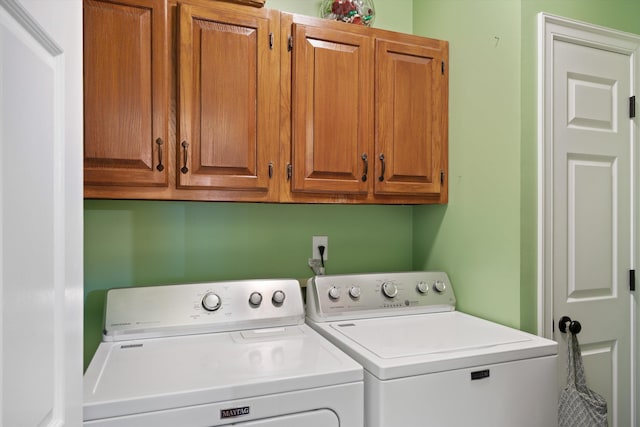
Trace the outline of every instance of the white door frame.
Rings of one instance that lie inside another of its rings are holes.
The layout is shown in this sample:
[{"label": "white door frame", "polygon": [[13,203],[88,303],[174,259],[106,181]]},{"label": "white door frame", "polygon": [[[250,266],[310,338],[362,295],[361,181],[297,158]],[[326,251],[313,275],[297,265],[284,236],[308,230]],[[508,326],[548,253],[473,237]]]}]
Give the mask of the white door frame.
[{"label": "white door frame", "polygon": [[[639,94],[640,66],[640,36],[544,13],[538,15],[538,184],[538,234],[537,281],[538,285],[537,318],[538,334],[553,339],[553,282],[552,278],[553,266],[553,232],[552,226],[553,204],[552,198],[553,174],[553,122],[554,114],[552,106],[552,72],[554,68],[552,47],[555,40],[563,40],[629,55],[634,63],[635,75],[631,75],[631,85],[635,94]],[[636,325],[636,296],[631,292],[631,342],[632,356],[637,356],[638,329]],[[633,228],[638,220],[637,197],[634,197],[639,185],[634,181],[631,185],[632,192],[631,209],[632,226],[631,233],[638,242],[638,230]],[[631,136],[636,143],[633,148],[632,173],[637,175],[639,137],[634,121],[631,121]],[[634,359],[631,366],[632,388],[631,402],[636,402],[637,373],[634,368],[638,359]],[[631,251],[632,269],[637,263],[637,248],[634,243]],[[634,426],[637,408],[632,405],[631,418]]]}]

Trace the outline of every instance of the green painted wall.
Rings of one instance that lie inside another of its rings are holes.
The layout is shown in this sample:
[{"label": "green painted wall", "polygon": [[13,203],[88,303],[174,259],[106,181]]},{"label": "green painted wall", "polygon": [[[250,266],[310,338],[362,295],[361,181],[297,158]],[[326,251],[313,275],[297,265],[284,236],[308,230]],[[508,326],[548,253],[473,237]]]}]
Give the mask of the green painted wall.
[{"label": "green painted wall", "polygon": [[447,271],[456,288],[460,310],[516,327],[520,326],[520,243],[519,239],[520,221],[520,78],[520,2],[511,0],[422,0],[414,2],[414,32],[419,35],[448,40],[450,44],[449,85],[449,204],[445,206],[423,206],[414,208],[414,267]]},{"label": "green painted wall", "polygon": [[[86,200],[85,205],[85,321],[84,360],[86,368],[100,341],[106,288],[233,279],[285,277],[304,279],[313,274],[306,264],[311,252],[311,235],[329,235],[329,259],[326,265],[328,273],[339,273],[410,270],[412,266],[412,208],[408,206],[357,206],[171,202]],[[411,33],[413,0],[377,0],[375,27]],[[317,16],[321,2],[317,0],[267,0],[267,7],[290,12]]]}]

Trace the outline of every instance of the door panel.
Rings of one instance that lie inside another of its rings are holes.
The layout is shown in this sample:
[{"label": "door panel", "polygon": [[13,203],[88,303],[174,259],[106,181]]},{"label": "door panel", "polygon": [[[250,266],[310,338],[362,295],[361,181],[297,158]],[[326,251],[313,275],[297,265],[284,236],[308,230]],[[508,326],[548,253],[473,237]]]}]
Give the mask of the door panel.
[{"label": "door panel", "polygon": [[568,127],[576,129],[587,129],[596,130],[615,131],[617,126],[618,122],[615,118],[617,112],[614,110],[617,94],[615,80],[608,79],[597,76],[581,74],[570,72],[567,74],[568,106],[569,110],[567,120]]},{"label": "door panel", "polygon": [[258,11],[256,16],[246,13],[232,12],[224,9],[204,8],[180,4],[180,12],[178,72],[179,76],[178,171],[178,186],[184,188],[210,188],[236,190],[256,190],[276,193],[272,177],[278,158],[278,106],[276,102],[279,85],[278,56],[270,45],[276,43],[274,32],[278,27],[270,11]]},{"label": "door panel", "polygon": [[62,1],[34,2],[27,0],[0,2],[0,205],[0,406],[0,426],[80,426],[82,419],[82,92],[82,7],[80,1]]},{"label": "door panel", "polygon": [[[588,156],[571,154],[567,155],[568,193],[568,257],[567,300],[574,302],[583,301],[589,298],[607,298],[615,297],[616,289],[620,285],[615,265],[619,263],[614,250],[617,223],[614,217],[616,209],[612,195],[616,195],[617,183],[616,159],[599,156]],[[597,268],[593,268],[593,260],[598,260]]]},{"label": "door panel", "polygon": [[[631,60],[629,55],[562,40],[554,40],[553,45],[553,169],[553,306],[554,319],[566,315],[583,324],[579,335],[588,385],[607,399],[610,426],[626,426],[631,424],[632,357],[630,293],[627,274],[632,267],[634,221],[632,215],[633,152],[628,113],[628,100],[631,93]],[[566,379],[567,338],[556,329],[555,337],[559,342],[560,367],[559,372],[559,386],[564,386]]]},{"label": "door panel", "polygon": [[373,118],[373,43],[371,38],[360,34],[355,34],[299,24],[293,24],[294,41],[292,76],[292,153],[294,167],[292,181],[292,192],[326,192],[366,194],[370,184],[366,162],[372,162]]},{"label": "door panel", "polygon": [[126,4],[103,0],[84,0],[84,26],[89,30],[84,33],[84,77],[85,139],[84,146],[85,168],[85,183],[100,185],[125,185],[166,186],[168,182],[167,154],[168,108],[168,73],[166,21],[167,11],[166,3],[161,0],[127,0]]},{"label": "door panel", "polygon": [[376,194],[390,194],[399,193],[420,195],[441,193],[440,173],[444,171],[446,153],[444,147],[446,134],[442,127],[446,111],[446,76],[444,70],[445,50],[440,46],[424,46],[393,42],[386,40],[376,40],[376,113],[375,190]]}]

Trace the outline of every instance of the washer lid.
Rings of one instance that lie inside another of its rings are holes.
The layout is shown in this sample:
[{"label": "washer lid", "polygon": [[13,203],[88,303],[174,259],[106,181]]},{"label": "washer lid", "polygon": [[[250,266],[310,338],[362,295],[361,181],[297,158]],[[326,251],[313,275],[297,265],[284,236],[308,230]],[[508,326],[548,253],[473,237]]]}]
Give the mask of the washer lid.
[{"label": "washer lid", "polygon": [[556,354],[557,350],[556,342],[455,311],[448,312],[335,322],[318,324],[335,343],[373,374],[382,379],[386,379],[502,362]]},{"label": "washer lid", "polygon": [[287,327],[129,341],[123,342],[101,343],[85,375],[84,382],[84,420],[88,420],[253,397],[361,381],[363,377],[362,368],[338,349],[305,325]]}]

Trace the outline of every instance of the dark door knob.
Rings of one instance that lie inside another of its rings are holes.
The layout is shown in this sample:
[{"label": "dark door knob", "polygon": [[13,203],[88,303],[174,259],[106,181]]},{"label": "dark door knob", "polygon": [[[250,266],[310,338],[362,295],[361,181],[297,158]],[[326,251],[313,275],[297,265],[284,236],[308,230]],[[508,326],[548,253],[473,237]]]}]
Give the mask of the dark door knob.
[{"label": "dark door knob", "polygon": [[569,316],[563,316],[560,320],[558,325],[559,329],[562,333],[566,333],[567,329],[567,323],[570,332],[576,336],[581,330],[581,325],[579,321],[573,321]]}]

